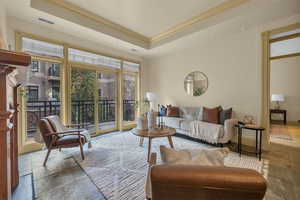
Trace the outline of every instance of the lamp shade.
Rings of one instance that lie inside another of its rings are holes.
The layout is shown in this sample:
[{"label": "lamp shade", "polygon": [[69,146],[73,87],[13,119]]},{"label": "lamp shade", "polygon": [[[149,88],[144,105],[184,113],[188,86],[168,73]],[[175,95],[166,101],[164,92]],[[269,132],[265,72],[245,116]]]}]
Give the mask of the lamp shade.
[{"label": "lamp shade", "polygon": [[156,94],[152,92],[147,92],[146,95],[147,100],[151,102],[156,100]]},{"label": "lamp shade", "polygon": [[272,94],[271,99],[271,101],[284,102],[285,100],[285,96],[282,94]]}]

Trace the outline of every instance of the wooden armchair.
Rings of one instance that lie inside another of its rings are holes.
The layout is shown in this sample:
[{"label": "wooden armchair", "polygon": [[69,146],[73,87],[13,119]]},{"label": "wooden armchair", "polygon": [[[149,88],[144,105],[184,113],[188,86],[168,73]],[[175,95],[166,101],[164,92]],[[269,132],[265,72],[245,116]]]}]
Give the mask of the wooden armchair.
[{"label": "wooden armchair", "polygon": [[38,125],[48,151],[44,161],[43,166],[45,166],[49,156],[52,149],[57,149],[74,147],[79,146],[80,148],[82,158],[84,161],[83,145],[87,142],[87,138],[86,135],[82,134],[80,129],[76,129],[59,132],[54,129],[50,122],[48,118],[44,118],[40,120],[39,119]]}]

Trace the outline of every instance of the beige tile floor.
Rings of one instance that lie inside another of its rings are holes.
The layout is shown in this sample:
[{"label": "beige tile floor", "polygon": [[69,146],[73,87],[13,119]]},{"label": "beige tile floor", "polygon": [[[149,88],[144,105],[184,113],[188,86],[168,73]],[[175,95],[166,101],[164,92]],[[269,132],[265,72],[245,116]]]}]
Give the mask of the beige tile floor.
[{"label": "beige tile floor", "polygon": [[[23,155],[20,158],[20,175],[25,175],[32,174],[34,189],[34,199],[43,200],[100,200],[105,199],[100,191],[91,180],[70,155],[70,151],[78,151],[78,148],[73,148],[69,150],[55,151],[51,154],[46,168],[42,167],[42,162],[47,151],[40,151]],[[300,148],[274,143],[272,142],[270,152],[263,152],[263,157],[270,161],[267,166],[267,173],[268,189],[265,198],[267,200],[300,200]],[[99,136],[93,139],[93,143],[95,143],[103,136]]]}]

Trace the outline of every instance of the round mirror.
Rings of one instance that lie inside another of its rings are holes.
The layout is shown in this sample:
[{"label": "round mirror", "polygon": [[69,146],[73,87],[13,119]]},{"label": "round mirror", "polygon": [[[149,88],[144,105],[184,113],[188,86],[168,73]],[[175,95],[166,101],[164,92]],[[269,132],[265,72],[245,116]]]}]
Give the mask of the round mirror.
[{"label": "round mirror", "polygon": [[199,71],[195,71],[190,73],[185,77],[184,84],[185,91],[186,91],[188,95],[195,96],[200,96],[205,93],[208,87],[208,80],[207,76],[203,73]]}]

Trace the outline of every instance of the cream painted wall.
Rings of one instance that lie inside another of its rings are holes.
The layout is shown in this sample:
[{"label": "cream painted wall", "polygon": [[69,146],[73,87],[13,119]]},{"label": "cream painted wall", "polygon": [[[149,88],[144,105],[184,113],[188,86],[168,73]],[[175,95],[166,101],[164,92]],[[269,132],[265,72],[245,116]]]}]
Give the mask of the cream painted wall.
[{"label": "cream painted wall", "polygon": [[[197,46],[149,62],[148,75],[151,79],[149,82],[149,89],[156,92],[159,99],[159,103],[187,106],[198,106],[202,105],[212,107],[219,105],[226,107],[232,107],[236,113],[237,117],[241,118],[246,114],[250,114],[255,116],[259,116],[260,94],[260,84],[259,69],[257,65],[257,52],[256,52],[258,40],[257,35],[254,30],[243,32],[223,38],[219,38],[213,43],[209,43],[205,45]],[[185,76],[192,71],[200,71],[206,74],[209,81],[207,93],[199,97],[190,97],[185,93],[183,85]]]},{"label": "cream painted wall", "polygon": [[[209,38],[207,42],[200,39],[189,46],[174,53],[157,58],[148,60],[145,69],[148,77],[147,88],[145,90],[157,93],[158,99],[157,103],[164,104],[169,104],[185,106],[202,106],[213,107],[221,104],[224,108],[233,107],[235,115],[238,119],[242,119],[244,115],[253,115],[256,121],[260,124],[262,111],[262,80],[261,57],[261,33],[265,31],[295,23],[299,21],[299,16],[289,18],[278,21],[249,28],[242,28],[231,34],[217,35],[214,29],[218,31],[218,29],[213,27],[209,30],[213,39]],[[193,71],[200,71],[206,74],[209,80],[209,84],[207,92],[203,95],[199,97],[191,97],[186,94],[183,87],[183,82],[186,75]],[[264,133],[263,140],[264,148],[267,149],[269,144],[268,135]],[[247,144],[254,145],[254,134],[247,134],[248,139]],[[224,30],[228,29],[225,24],[222,24]]]},{"label": "cream painted wall", "polygon": [[[300,71],[300,56],[292,57],[281,59],[272,60],[271,63],[270,90],[271,94],[284,94],[286,99],[285,98],[285,102],[281,103],[281,108],[287,110],[287,121],[294,123],[300,120],[300,77],[299,79]],[[273,102],[273,107],[275,104]]]}]

